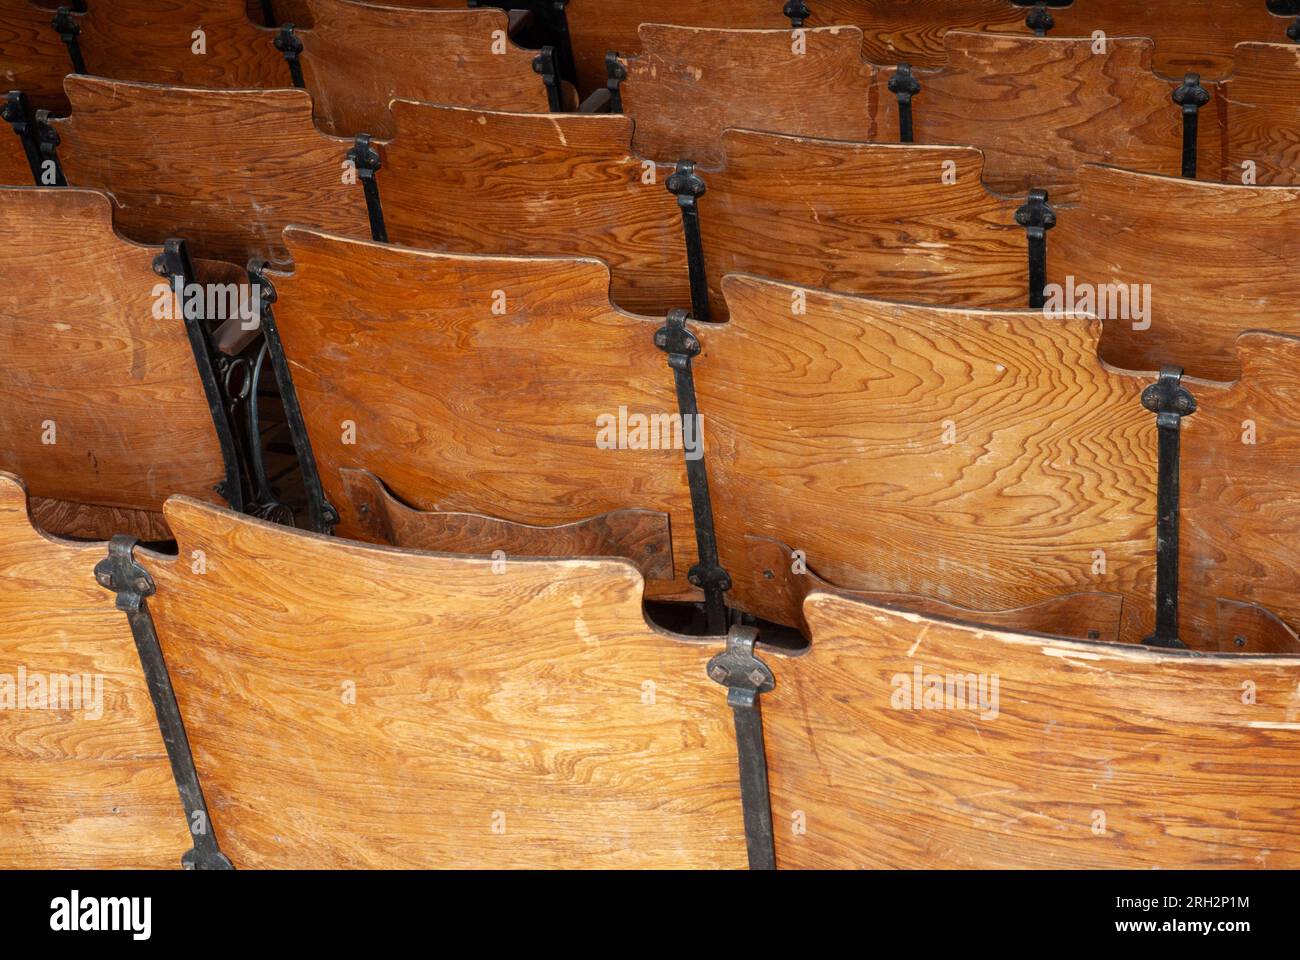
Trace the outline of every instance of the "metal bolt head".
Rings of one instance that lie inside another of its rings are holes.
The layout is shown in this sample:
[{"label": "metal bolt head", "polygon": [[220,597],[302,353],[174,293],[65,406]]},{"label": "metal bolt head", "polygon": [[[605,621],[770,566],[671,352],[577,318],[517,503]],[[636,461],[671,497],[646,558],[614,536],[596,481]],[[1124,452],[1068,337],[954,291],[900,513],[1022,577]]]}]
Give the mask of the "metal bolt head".
[{"label": "metal bolt head", "polygon": [[730,678],[730,672],[726,667],[720,664],[715,664],[709,668],[709,676],[715,681],[719,683],[724,683]]},{"label": "metal bolt head", "polygon": [[102,586],[106,588],[112,588],[112,578],[109,572],[104,570],[96,570],[95,575],[96,581]]}]

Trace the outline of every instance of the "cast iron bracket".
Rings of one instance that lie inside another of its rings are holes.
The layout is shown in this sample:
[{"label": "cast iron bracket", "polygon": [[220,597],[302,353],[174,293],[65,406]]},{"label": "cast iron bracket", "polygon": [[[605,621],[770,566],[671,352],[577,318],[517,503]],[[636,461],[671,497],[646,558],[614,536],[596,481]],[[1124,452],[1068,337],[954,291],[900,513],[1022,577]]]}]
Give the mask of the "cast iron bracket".
[{"label": "cast iron bracket", "polygon": [[1157,597],[1155,633],[1144,640],[1145,644],[1158,647],[1185,648],[1178,635],[1179,575],[1179,523],[1180,425],[1182,418],[1196,413],[1197,405],[1194,397],[1181,383],[1183,368],[1165,365],[1161,370],[1157,381],[1145,388],[1141,396],[1142,406],[1155,414],[1158,429],[1157,550]]},{"label": "cast iron bracket", "polygon": [[[62,186],[66,185],[57,156],[58,134],[38,117],[41,111],[33,112],[26,96],[22,91],[14,90],[7,93],[4,105],[0,114],[20,139],[35,185],[41,185],[43,162],[54,160],[55,185]],[[45,143],[51,143],[49,157],[45,151]],[[42,127],[46,128],[48,133],[43,132]]]},{"label": "cast iron bracket", "polygon": [[534,72],[540,75],[545,86],[550,112],[560,112],[564,109],[560,79],[557,68],[556,52],[554,46],[543,46],[533,60],[532,65]]},{"label": "cast iron bracket", "polygon": [[1182,83],[1172,92],[1171,100],[1182,109],[1183,124],[1182,177],[1193,179],[1197,176],[1197,138],[1199,110],[1210,101],[1212,95],[1201,86],[1199,73],[1186,73]]},{"label": "cast iron bracket", "polygon": [[182,865],[189,870],[230,870],[234,867],[219,848],[205,802],[191,750],[146,598],[155,594],[155,585],[148,571],[135,560],[133,553],[137,539],[117,534],[109,543],[107,556],[96,565],[94,575],[100,586],[116,593],[116,607],[125,613],[133,635],[140,661],[194,846],[182,856]]},{"label": "cast iron bracket", "polygon": [[792,29],[802,28],[807,20],[812,14],[805,0],[787,0],[783,7],[783,15],[790,19]]},{"label": "cast iron bracket", "polygon": [[695,164],[687,159],[676,163],[675,172],[666,179],[666,189],[676,197],[681,216],[687,256],[693,318],[700,321],[710,321],[707,278],[699,219],[698,200],[707,190],[706,184],[695,171]]},{"label": "cast iron bracket", "polygon": [[1057,221],[1056,212],[1050,205],[1047,190],[1031,189],[1028,194],[1026,203],[1018,208],[1015,213],[1016,223],[1026,230],[1029,278],[1028,289],[1028,304],[1030,308],[1042,308],[1045,302],[1047,246],[1047,231],[1053,228]]},{"label": "cast iron bracket", "polygon": [[606,86],[610,94],[610,105],[609,112],[614,113],[621,113],[623,109],[622,105],[620,85],[627,77],[626,67],[621,63],[619,53],[615,51],[606,52],[604,63],[607,77]]},{"label": "cast iron bracket", "polygon": [[899,143],[914,143],[912,100],[915,95],[920,93],[922,89],[921,85],[914,75],[910,63],[903,62],[898,64],[896,71],[890,78],[887,85],[889,90],[896,95],[899,107]]},{"label": "cast iron bracket", "polygon": [[51,25],[67,48],[72,65],[72,72],[76,74],[86,74],[86,70],[78,39],[80,27],[75,18],[71,6],[59,6]]},{"label": "cast iron bracket", "polygon": [[1047,9],[1046,3],[1038,2],[1027,16],[1025,21],[1026,25],[1036,36],[1043,37],[1055,27],[1055,20]]},{"label": "cast iron bracket", "polygon": [[775,870],[774,836],[760,702],[760,695],[775,688],[775,680],[770,668],[753,653],[758,631],[753,626],[731,626],[725,651],[713,657],[706,668],[710,678],[728,688],[727,701],[733,711],[737,744],[743,814],[750,870]]},{"label": "cast iron bracket", "polygon": [[388,242],[388,239],[376,174],[382,165],[378,152],[373,148],[369,134],[358,134],[354,140],[354,144],[347,152],[346,157],[354,166],[364,191],[372,239],[378,242]]},{"label": "cast iron bracket", "polygon": [[284,24],[280,28],[273,42],[275,49],[281,53],[289,68],[294,88],[303,88],[305,84],[300,60],[300,56],[304,48],[301,39],[295,34],[295,26],[291,24]]},{"label": "cast iron bracket", "polygon": [[668,355],[668,364],[673,371],[679,410],[685,437],[688,421],[694,425],[694,437],[698,447],[693,457],[688,449],[685,458],[697,546],[698,562],[688,570],[687,580],[703,591],[708,633],[719,636],[727,630],[727,611],[724,595],[731,587],[731,579],[720,563],[703,449],[703,441],[691,360],[701,352],[699,341],[686,327],[687,313],[683,310],[675,309],[669,312],[666,322],[654,335],[655,346]]}]

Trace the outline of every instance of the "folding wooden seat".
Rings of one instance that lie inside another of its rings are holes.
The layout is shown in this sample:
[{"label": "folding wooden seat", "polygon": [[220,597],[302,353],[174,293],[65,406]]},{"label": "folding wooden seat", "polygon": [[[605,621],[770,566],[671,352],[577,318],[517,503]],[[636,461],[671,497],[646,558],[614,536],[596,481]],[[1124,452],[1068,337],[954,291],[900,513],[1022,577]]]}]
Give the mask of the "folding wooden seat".
[{"label": "folding wooden seat", "polygon": [[721,135],[731,127],[837,139],[869,141],[878,139],[875,68],[862,59],[862,31],[854,26],[805,30],[792,38],[791,30],[707,30],[646,23],[639,28],[640,52],[620,58],[617,69],[626,76],[618,85],[621,110],[635,119],[634,148],[642,155],[667,164],[686,159],[708,167],[722,161]]},{"label": "folding wooden seat", "polygon": [[1300,134],[1300,69],[1293,44],[1243,43],[1235,47],[1234,68],[1231,78],[1222,84],[1227,102],[1228,132],[1222,179],[1245,184],[1274,185],[1300,185]]},{"label": "folding wooden seat", "polygon": [[718,171],[696,171],[706,190],[697,202],[709,296],[709,319],[725,319],[727,311],[720,283],[727,273],[748,273],[808,285],[885,298],[974,307],[1018,307],[1029,301],[1030,261],[1025,228],[1017,225],[1017,217],[1046,212],[1042,204],[999,199],[982,185],[982,156],[971,148],[854,143],[728,130],[720,138],[726,161]]},{"label": "folding wooden seat", "polygon": [[695,553],[691,508],[683,462],[684,432],[670,422],[678,410],[667,359],[652,343],[661,321],[622,313],[609,303],[609,270],[598,261],[454,256],[351,240],[291,226],[284,235],[295,264],[293,275],[269,274],[276,296],[274,323],[290,367],[324,498],[337,514],[339,535],[377,539],[362,510],[369,502],[344,484],[344,470],[365,470],[377,477],[397,499],[416,509],[479,513],[515,523],[551,526],[585,521],[612,510],[637,509],[665,512],[670,517],[675,581],[651,581],[654,595],[687,594],[686,572]]},{"label": "folding wooden seat", "polygon": [[0,406],[6,411],[0,468],[23,476],[33,496],[33,512],[39,526],[55,534],[99,539],[124,531],[150,540],[169,537],[160,509],[166,497],[178,491],[216,502],[239,502],[241,480],[239,455],[213,371],[214,359],[197,325],[181,318],[168,275],[156,272],[155,262],[165,251],[126,241],[113,230],[111,201],[99,192],[62,188],[7,188],[0,190],[0,288],[0,368]]},{"label": "folding wooden seat", "polygon": [[1091,161],[1161,174],[1219,178],[1221,133],[1211,92],[1196,84],[1178,92],[1185,104],[1206,98],[1186,136],[1192,151],[1185,157],[1184,109],[1172,97],[1181,85],[1153,74],[1153,43],[1143,38],[1063,39],[990,35],[949,30],[944,37],[945,62],[935,69],[886,70],[879,73],[877,136],[911,142],[978,146],[985,154],[985,182],[992,191],[1021,196],[1033,187],[1047,189],[1055,202],[1069,203],[1077,199],[1079,166]]},{"label": "folding wooden seat", "polygon": [[[1154,370],[1166,364],[1180,365],[1191,375],[1220,380],[1234,380],[1240,372],[1233,341],[1246,329],[1300,334],[1289,278],[1296,274],[1299,255],[1294,240],[1300,219],[1300,188],[1196,182],[1089,165],[1082,169],[1080,206],[1062,216],[1053,236],[1050,275],[1067,307],[1088,293],[1107,301],[1095,307],[1113,314],[1129,311],[1104,327],[1100,348],[1103,360],[1126,369]],[[1131,316],[1138,298],[1145,302],[1145,314]]]},{"label": "folding wooden seat", "polygon": [[399,100],[391,104],[397,128],[395,139],[382,146],[383,166],[380,174],[388,239],[396,243],[462,253],[593,256],[610,264],[612,300],[629,311],[662,315],[690,304],[687,264],[677,203],[664,187],[669,173],[631,151],[632,120],[622,115],[548,115],[487,112]]},{"label": "folding wooden seat", "polygon": [[87,0],[85,13],[75,17],[80,31],[74,39],[85,68],[75,71],[108,78],[174,85],[228,89],[289,87],[293,83],[291,69],[274,44],[275,32],[250,21],[244,0]]},{"label": "folding wooden seat", "polygon": [[28,0],[3,0],[0,4],[0,73],[3,77],[4,91],[19,90],[24,93],[33,109],[44,109],[59,114],[67,114],[68,102],[63,89],[63,79],[72,69],[69,51],[52,26],[53,10],[39,8]]},{"label": "folding wooden seat", "polygon": [[186,824],[130,629],[110,594],[97,586],[91,570],[104,554],[104,545],[56,540],[36,529],[28,514],[24,486],[14,475],[0,472],[0,615],[5,625],[0,634],[0,711],[0,860],[7,868],[178,868],[189,845]]},{"label": "folding wooden seat", "polygon": [[780,868],[908,867],[921,868],[1152,868],[1294,867],[1300,863],[1300,837],[1289,814],[1299,782],[1295,696],[1300,658],[1202,655],[1055,639],[970,626],[815,592],[805,603],[813,638],[809,652],[792,659],[768,656],[776,687],[761,698],[777,863]]},{"label": "folding wooden seat", "polygon": [[[651,629],[642,615],[642,578],[630,564],[613,560],[513,561],[501,572],[488,560],[376,547],[295,532],[177,497],[166,508],[178,537],[179,559],[135,551],[157,590],[148,603],[169,670],[219,849],[237,867],[740,867],[746,856],[735,737],[725,689],[706,674],[706,663],[722,646]],[[202,573],[187,558],[204,557]]]},{"label": "folding wooden seat", "polygon": [[323,135],[313,126],[311,97],[301,90],[225,91],[149,85],[71,76],[66,85],[73,105],[72,117],[49,124],[61,139],[57,154],[69,184],[108,190],[116,202],[115,220],[121,232],[135,241],[158,244],[168,236],[184,236],[194,256],[244,264],[250,257],[285,262],[281,231],[288,222],[315,224],[334,230],[370,235],[363,185],[366,172],[353,143]]},{"label": "folding wooden seat", "polygon": [[[506,110],[544,112],[562,107],[553,63],[510,42],[506,11],[494,9],[425,9],[376,5],[352,0],[307,0],[313,26],[299,35],[303,79],[316,104],[317,121],[325,132],[348,136],[364,133],[383,138],[392,135],[387,105],[397,97],[448,104]],[[548,93],[548,84],[556,90],[554,100]]]}]

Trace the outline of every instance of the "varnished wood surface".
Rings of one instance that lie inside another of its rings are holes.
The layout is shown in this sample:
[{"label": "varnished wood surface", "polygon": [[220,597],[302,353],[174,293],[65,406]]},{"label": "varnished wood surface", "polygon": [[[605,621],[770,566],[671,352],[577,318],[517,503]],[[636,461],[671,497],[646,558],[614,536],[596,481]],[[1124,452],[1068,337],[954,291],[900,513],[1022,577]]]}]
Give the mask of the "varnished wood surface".
[{"label": "varnished wood surface", "polygon": [[494,574],[491,561],[373,547],[292,531],[175,498],[166,508],[184,558],[203,550],[207,572],[195,575],[191,562],[145,558],[159,588],[151,602],[218,840],[237,867],[743,867],[746,858],[731,715],[724,689],[707,677],[704,665],[722,641],[689,641],[647,627],[641,612],[641,577],[626,561],[516,561]]},{"label": "varnished wood surface", "polygon": [[[1300,466],[1300,375],[1300,338],[1248,333],[1236,342],[1242,369],[1241,381],[1230,385],[1186,384],[1198,401],[1198,412],[1181,420],[1181,543],[1182,547],[1180,621],[1193,637],[1209,636],[1225,614],[1217,597],[1260,604],[1294,631],[1300,630]],[[1267,617],[1255,632],[1246,632],[1246,652],[1273,652],[1286,645],[1285,634],[1275,631],[1262,649]],[[1215,638],[1221,643],[1233,639],[1220,627]]]},{"label": "varnished wood surface", "polygon": [[[63,89],[63,79],[73,69],[67,47],[52,28],[53,12],[38,8],[25,0],[7,0],[0,10],[0,78],[3,82],[3,91],[23,90],[34,109],[47,109],[59,115],[68,113],[68,101]],[[5,136],[16,140],[11,130],[0,130]]]},{"label": "varnished wood surface", "polygon": [[1225,84],[1228,116],[1228,141],[1223,173],[1225,180],[1244,183],[1246,161],[1253,161],[1255,182],[1260,185],[1300,185],[1300,81],[1300,48],[1290,43],[1241,43],[1235,49],[1233,74]]},{"label": "varnished wood surface", "polygon": [[1048,279],[1064,287],[1069,277],[1092,286],[1150,284],[1150,328],[1136,331],[1133,318],[1105,325],[1100,355],[1111,364],[1128,369],[1154,370],[1167,363],[1182,366],[1189,375],[1227,381],[1239,376],[1235,337],[1248,329],[1300,335],[1300,316],[1295,309],[1292,279],[1300,268],[1300,250],[1294,240],[1300,225],[1300,188],[1213,184],[1090,166],[1081,171],[1081,204],[1061,216],[1049,240]]},{"label": "varnished wood surface", "polygon": [[1024,34],[1029,32],[1025,24],[1029,9],[1015,6],[1006,0],[963,0],[958,4],[945,0],[816,0],[809,5],[813,10],[812,24],[848,23],[858,25],[864,32],[864,57],[873,63],[893,65],[905,61],[916,67],[938,66],[944,62],[944,39],[950,31],[988,31]]},{"label": "varnished wood surface", "polygon": [[193,256],[225,260],[241,266],[254,257],[285,263],[281,231],[288,222],[305,223],[369,237],[369,223],[361,184],[344,182],[344,161],[351,142],[322,135],[313,125],[311,96],[301,90],[223,91],[129,83],[85,77],[69,77],[66,85],[73,104],[73,117],[55,125],[62,140],[59,152],[69,184],[107,190],[116,200],[115,222],[123,234],[142,243],[160,243],[172,235],[185,238]]},{"label": "varnished wood surface", "polygon": [[[292,227],[285,234],[296,265],[293,275],[277,276],[276,317],[327,496],[341,513],[340,535],[357,537],[366,533],[340,488],[343,468],[365,469],[381,477],[393,494],[417,509],[480,513],[535,526],[570,523],[616,509],[658,510],[670,515],[677,582],[651,584],[656,594],[689,591],[684,575],[697,554],[682,449],[598,448],[601,417],[666,416],[678,410],[666,356],[652,345],[661,320],[621,313],[608,303],[609,270],[598,261],[454,256],[350,240]],[[504,299],[504,314],[492,313],[498,290]]]},{"label": "varnished wood surface", "polygon": [[629,560],[646,579],[673,579],[673,564],[668,514],[645,510],[617,510],[568,524],[541,526],[515,523],[480,514],[415,510],[396,499],[373,474],[363,470],[341,469],[341,484],[352,510],[365,531],[364,541],[413,549],[489,556],[507,563],[510,557],[538,557],[557,558],[615,557]]},{"label": "varnished wood surface", "polygon": [[[1021,607],[1076,592],[1113,592],[1124,597],[1123,640],[1141,640],[1153,616],[1156,429],[1138,396],[1151,377],[1110,372],[1095,359],[1099,323],[1080,317],[1048,319],[1039,311],[997,313],[900,305],[805,289],[803,314],[793,314],[794,287],[734,275],[723,281],[732,316],[729,324],[697,330],[704,350],[694,365],[699,406],[705,416],[704,445],[723,566],[740,568],[745,562],[747,534],[769,536],[805,553],[809,568],[844,589],[919,595],[955,606],[988,610]],[[742,607],[762,603],[737,580],[734,598]],[[1095,562],[1097,550],[1105,552],[1104,570]]]},{"label": "varnished wood surface", "polygon": [[[1108,38],[1101,53],[1092,39],[1061,39],[968,33],[949,30],[944,37],[945,60],[939,68],[914,71],[922,89],[912,100],[915,143],[978,146],[985,155],[984,181],[992,191],[1023,197],[1030,188],[1047,188],[1053,203],[1077,201],[1079,166],[1090,161],[1138,170],[1175,176],[1181,175],[1183,112],[1170,98],[1175,84],[1152,73],[1154,44],[1143,38]],[[1218,179],[1220,139],[1214,103],[1204,106],[1198,126],[1198,172],[1206,179]],[[898,139],[898,101],[886,86],[895,71],[883,69],[877,77],[880,139]]]},{"label": "varnished wood surface", "polygon": [[1300,635],[1270,611],[1256,604],[1220,599],[1217,605],[1215,627],[1215,637],[1219,652],[1239,653],[1300,654]]},{"label": "varnished wood surface", "polygon": [[[1118,594],[1094,592],[1069,594],[1009,610],[974,610],[915,595],[842,589],[819,576],[784,543],[762,536],[746,536],[747,564],[742,572],[752,580],[746,594],[758,598],[760,615],[780,620],[791,619],[807,637],[809,630],[802,616],[805,597],[816,591],[855,599],[873,604],[895,607],[922,614],[1008,630],[1041,633],[1065,638],[1119,641],[1123,600]],[[1255,640],[1262,631],[1256,616],[1235,610],[1242,634]],[[1268,638],[1278,636],[1270,623]]]},{"label": "varnished wood surface", "polygon": [[479,111],[398,100],[392,106],[398,133],[384,149],[384,167],[379,174],[389,238],[392,242],[453,252],[520,255],[564,255],[598,257],[610,264],[612,300],[627,310],[664,316],[672,308],[690,306],[685,250],[677,204],[663,184],[667,173],[633,153],[631,119],[622,115],[532,114]]},{"label": "varnished wood surface", "polygon": [[21,141],[10,131],[0,130],[0,145],[0,185],[11,186],[25,186],[34,184],[34,178]]},{"label": "varnished wood surface", "polygon": [[853,143],[729,130],[721,137],[726,166],[718,171],[700,171],[708,190],[698,203],[710,289],[711,319],[724,319],[727,311],[719,289],[724,274],[739,272],[878,297],[974,307],[1018,307],[1027,302],[1027,257],[1024,231],[1013,222],[1018,201],[997,199],[982,186],[982,157],[970,148]]},{"label": "varnished wood surface", "polygon": [[620,85],[624,113],[635,120],[633,145],[639,154],[666,164],[688,159],[705,166],[722,162],[722,133],[730,128],[749,128],[791,134],[863,141],[876,139],[875,68],[861,58],[862,32],[855,27],[831,27],[803,32],[804,52],[796,52],[790,30],[713,30],[646,24],[640,27],[640,51],[623,59],[628,78]]},{"label": "varnished wood surface", "polygon": [[307,0],[314,26],[301,34],[304,80],[315,101],[318,124],[326,132],[348,137],[365,132],[381,138],[392,135],[388,105],[394,97],[501,110],[547,112],[548,100],[542,79],[531,67],[536,53],[516,46],[507,39],[503,53],[493,53],[494,33],[508,30],[508,14],[500,9],[451,10],[402,8],[342,0]]},{"label": "varnished wood surface", "polygon": [[[23,484],[12,474],[0,473],[0,667],[14,696],[0,722],[0,863],[11,869],[179,868],[181,856],[190,848],[185,819],[126,617],[114,607],[114,595],[96,584],[92,567],[107,553],[104,543],[80,544],[54,540],[34,529],[29,521]],[[36,709],[31,698],[48,689],[50,674],[91,676],[91,697],[62,702],[59,709]],[[18,669],[24,670],[24,709],[17,709]]]},{"label": "varnished wood surface", "polygon": [[[180,492],[215,501],[214,486],[226,476],[218,442],[183,321],[154,319],[155,287],[163,283],[151,267],[158,249],[127,242],[114,232],[110,200],[96,191],[36,187],[0,189],[0,369],[0,409],[4,412],[0,467],[23,477],[33,495],[119,510],[112,517],[129,522],[132,510],[159,512],[167,495]],[[64,520],[50,532],[71,536],[99,536],[105,532],[98,520],[83,526],[81,511],[42,514],[42,521]],[[157,527],[146,518],[140,529],[126,526],[117,531],[146,535]]]},{"label": "varnished wood surface", "polygon": [[[1300,659],[1191,656],[1108,644],[1055,640],[971,627],[814,593],[805,604],[814,639],[809,653],[794,660],[767,656],[776,673],[776,689],[762,698],[778,866],[786,868],[898,867],[1283,868],[1300,865],[1300,838],[1291,812],[1300,778],[1295,756],[1300,729]],[[981,675],[998,681],[998,710],[906,709],[897,691],[912,686],[918,668],[924,676]]]},{"label": "varnished wood surface", "polygon": [[[87,11],[80,19],[81,33],[78,39],[88,73],[98,76],[153,83],[229,89],[292,87],[291,73],[280,52],[273,47],[274,31],[256,25],[248,17],[244,0],[113,0],[87,3]],[[198,30],[203,31],[201,54],[196,49]]]}]

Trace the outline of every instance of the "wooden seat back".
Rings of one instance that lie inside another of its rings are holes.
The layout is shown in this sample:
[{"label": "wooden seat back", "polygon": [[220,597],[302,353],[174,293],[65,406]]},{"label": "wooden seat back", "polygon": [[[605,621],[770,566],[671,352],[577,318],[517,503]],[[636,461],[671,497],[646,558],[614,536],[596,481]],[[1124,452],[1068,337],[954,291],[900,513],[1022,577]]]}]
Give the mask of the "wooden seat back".
[{"label": "wooden seat back", "polygon": [[1294,757],[1300,732],[1296,703],[1300,659],[1193,655],[1110,644],[1060,640],[954,623],[824,594],[811,595],[804,610],[814,633],[810,651],[796,659],[767,658],[776,675],[776,688],[762,699],[774,823],[799,822],[803,830],[775,830],[778,867],[1050,868],[1283,867],[1300,865],[1300,836],[1288,815],[1300,778]]},{"label": "wooden seat back", "polygon": [[1300,185],[1300,137],[1295,133],[1300,124],[1300,66],[1297,62],[1294,45],[1278,43],[1240,43],[1235,49],[1233,75],[1223,85],[1227,102],[1228,134],[1224,162],[1224,180],[1270,186]]},{"label": "wooden seat back", "polygon": [[69,184],[107,190],[117,202],[116,223],[126,236],[143,243],[158,243],[170,236],[185,237],[194,256],[223,260],[242,265],[252,257],[285,263],[281,232],[287,223],[305,223],[366,236],[370,234],[364,192],[344,164],[351,142],[322,135],[313,124],[311,96],[301,90],[228,91],[159,86],[72,76],[66,81],[74,115],[53,124],[62,141],[58,151]]},{"label": "wooden seat back", "polygon": [[345,0],[308,0],[313,26],[301,34],[303,75],[315,102],[318,122],[325,132],[350,137],[363,132],[379,137],[392,136],[388,104],[394,97],[503,110],[547,112],[548,99],[543,79],[533,69],[534,52],[516,46],[508,40],[508,13],[499,9],[426,9],[388,6]]},{"label": "wooden seat back", "polygon": [[1292,279],[1300,268],[1300,250],[1293,241],[1300,226],[1300,188],[1217,184],[1090,166],[1081,170],[1081,200],[1078,208],[1061,217],[1051,239],[1049,278],[1069,300],[1090,289],[1116,292],[1114,308],[1107,293],[1107,312],[1124,307],[1118,291],[1128,293],[1131,313],[1134,293],[1149,284],[1149,317],[1125,316],[1104,326],[1100,355],[1109,363],[1128,369],[1155,370],[1166,364],[1180,365],[1191,375],[1224,381],[1236,379],[1240,371],[1235,345],[1236,335],[1247,330],[1265,330],[1287,334],[1300,334],[1300,317],[1295,308]]},{"label": "wooden seat back", "polygon": [[[7,0],[0,8],[0,74],[3,78],[3,91],[22,90],[34,109],[45,109],[57,114],[67,114],[68,102],[63,87],[63,78],[73,70],[69,52],[52,26],[53,12],[36,6],[27,0]],[[13,134],[1,130],[7,137]]]},{"label": "wooden seat back", "polygon": [[[721,642],[693,642],[648,627],[641,612],[641,577],[629,563],[606,560],[514,560],[497,572],[490,560],[397,550],[296,532],[178,498],[166,507],[179,544],[180,561],[138,553],[159,587],[150,601],[219,843],[236,867],[396,868],[401,867],[743,867],[746,855],[734,735],[725,690],[707,676],[705,666]],[[196,550],[206,557],[206,573],[196,575],[188,558]]]},{"label": "wooden seat back", "polygon": [[12,474],[0,472],[0,660],[4,663],[0,681],[0,810],[0,860],[10,869],[177,869],[190,845],[184,815],[126,617],[114,605],[114,595],[97,584],[91,570],[105,554],[105,544],[55,540],[33,527],[22,482]]},{"label": "wooden seat back", "polygon": [[663,316],[672,308],[690,306],[685,248],[677,205],[664,186],[665,173],[631,149],[632,122],[626,116],[563,114],[549,115],[489,112],[397,100],[392,105],[398,133],[384,148],[384,166],[379,175],[389,239],[395,243],[463,253],[600,257],[610,265],[612,300],[626,310]]},{"label": "wooden seat back", "polygon": [[36,187],[0,189],[0,369],[0,408],[5,411],[0,468],[22,476],[36,501],[37,522],[53,533],[103,539],[118,531],[163,540],[168,534],[160,516],[163,501],[174,492],[217,501],[215,486],[227,477],[221,448],[186,330],[167,282],[154,273],[153,262],[160,249],[127,242],[114,231],[110,199],[95,191]]}]

